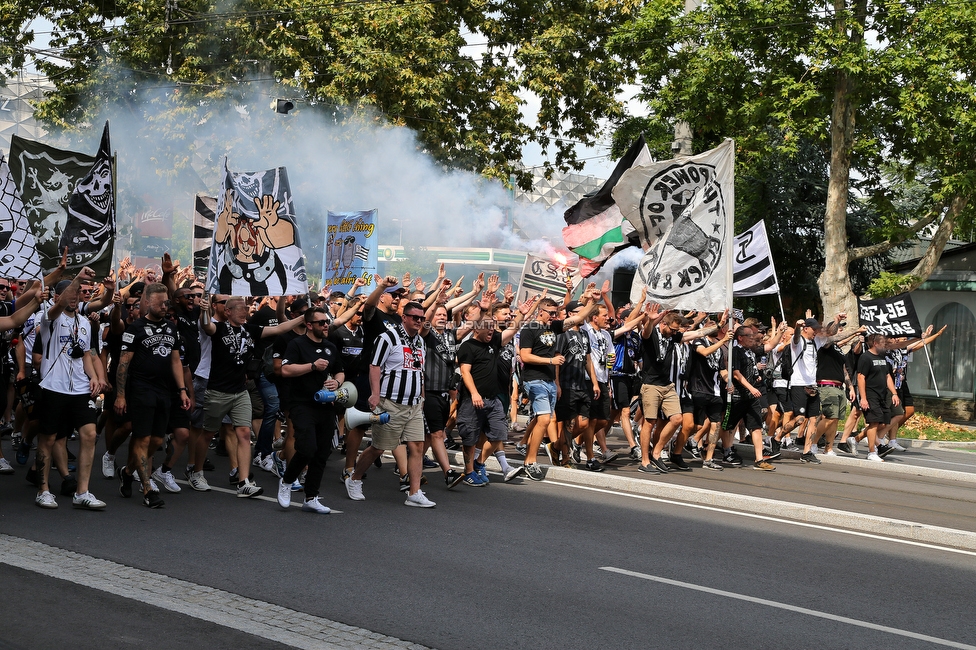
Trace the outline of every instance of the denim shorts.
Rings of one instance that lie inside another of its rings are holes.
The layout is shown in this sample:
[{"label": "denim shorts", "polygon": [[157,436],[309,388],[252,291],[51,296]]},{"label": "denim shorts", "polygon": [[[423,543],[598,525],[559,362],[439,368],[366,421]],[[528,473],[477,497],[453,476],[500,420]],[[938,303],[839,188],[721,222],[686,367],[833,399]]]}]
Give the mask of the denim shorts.
[{"label": "denim shorts", "polygon": [[532,380],[524,383],[524,389],[530,401],[533,415],[551,414],[554,412],[556,403],[556,387],[555,383],[542,380]]}]

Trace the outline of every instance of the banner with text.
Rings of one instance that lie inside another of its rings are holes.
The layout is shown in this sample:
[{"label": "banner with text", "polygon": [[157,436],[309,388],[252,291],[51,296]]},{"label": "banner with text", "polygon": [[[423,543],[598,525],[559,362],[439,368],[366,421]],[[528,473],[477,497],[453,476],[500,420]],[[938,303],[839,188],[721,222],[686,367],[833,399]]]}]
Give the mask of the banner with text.
[{"label": "banner with text", "polygon": [[370,293],[378,263],[378,239],[376,230],[377,220],[377,209],[372,210],[343,212],[328,212],[327,228],[323,258],[323,289],[348,292],[357,278],[362,277],[366,282],[364,289],[366,294]]},{"label": "banner with text", "polygon": [[514,304],[518,305],[548,289],[547,297],[556,300],[560,305],[566,290],[566,281],[567,277],[572,279],[574,291],[583,280],[579,269],[573,269],[567,266],[558,264],[540,256],[528,254],[525,261],[519,286]]},{"label": "banner with text", "polygon": [[910,293],[904,293],[892,297],[867,300],[858,299],[859,321],[861,326],[865,327],[869,333],[877,333],[895,337],[905,336],[910,337],[919,337],[923,333]]}]

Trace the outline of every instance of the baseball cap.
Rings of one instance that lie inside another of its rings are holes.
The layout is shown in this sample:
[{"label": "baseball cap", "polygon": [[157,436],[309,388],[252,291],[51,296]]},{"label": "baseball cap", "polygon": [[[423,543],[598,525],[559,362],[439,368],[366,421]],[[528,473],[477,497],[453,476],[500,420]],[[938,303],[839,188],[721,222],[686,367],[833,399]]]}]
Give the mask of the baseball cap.
[{"label": "baseball cap", "polygon": [[816,319],[812,318],[808,318],[804,320],[804,326],[809,327],[815,329],[820,329],[821,327],[820,323]]},{"label": "baseball cap", "polygon": [[393,294],[399,294],[404,295],[408,292],[405,288],[398,286],[394,286],[386,289],[384,293]]},{"label": "baseball cap", "polygon": [[566,308],[566,314],[570,314],[583,306],[579,301],[574,301],[569,302]]}]

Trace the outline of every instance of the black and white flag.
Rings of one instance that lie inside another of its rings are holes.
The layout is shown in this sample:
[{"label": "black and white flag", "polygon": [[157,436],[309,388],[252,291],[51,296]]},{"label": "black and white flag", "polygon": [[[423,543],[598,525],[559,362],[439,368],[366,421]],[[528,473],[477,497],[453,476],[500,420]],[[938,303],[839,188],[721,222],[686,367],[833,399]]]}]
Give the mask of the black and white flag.
[{"label": "black and white flag", "polygon": [[733,277],[733,289],[734,297],[746,297],[775,294],[779,293],[779,288],[764,221],[760,221],[753,226],[734,238]]},{"label": "black and white flag", "polygon": [[107,276],[114,264],[113,257],[116,228],[116,215],[113,160],[111,150],[108,121],[106,122],[97,154],[89,172],[73,189],[68,205],[68,215],[59,243],[59,250],[69,249],[68,268],[73,269],[90,266],[99,277]]},{"label": "black and white flag", "polygon": [[193,267],[196,277],[205,278],[208,270],[217,206],[217,198],[197,194],[194,199],[193,232],[192,244],[193,250]]},{"label": "black and white flag", "polygon": [[869,333],[877,333],[895,337],[920,337],[923,331],[909,293],[905,293],[892,297],[867,300],[858,299],[859,321],[861,326],[865,327]]},{"label": "black and white flag", "polygon": [[5,158],[0,153],[0,275],[5,278],[20,279],[39,278],[43,276],[34,236],[30,230],[21,199],[14,182]]}]

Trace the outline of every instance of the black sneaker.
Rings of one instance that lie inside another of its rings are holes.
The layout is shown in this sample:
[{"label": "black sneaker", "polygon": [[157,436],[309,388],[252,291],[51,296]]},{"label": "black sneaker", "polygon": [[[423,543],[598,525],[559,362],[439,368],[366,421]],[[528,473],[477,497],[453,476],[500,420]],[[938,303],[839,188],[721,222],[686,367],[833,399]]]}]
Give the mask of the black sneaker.
[{"label": "black sneaker", "polygon": [[725,463],[730,465],[737,466],[742,466],[742,459],[738,456],[734,450],[728,450],[724,455],[723,459]]},{"label": "black sneaker", "polygon": [[125,498],[131,498],[132,494],[132,490],[133,476],[127,472],[125,468],[121,468],[117,472],[120,482],[120,486],[119,491],[121,496]]},{"label": "black sneaker", "polygon": [[530,464],[524,464],[525,472],[529,479],[536,481],[541,481],[545,478],[545,474],[541,467],[536,463]]},{"label": "black sneaker", "polygon": [[646,465],[641,465],[637,468],[639,472],[654,474],[660,474],[662,473],[658,467],[654,463],[650,463]]},{"label": "black sneaker", "polygon": [[629,455],[630,459],[639,461],[641,458],[641,452],[639,446],[633,446],[630,450]]},{"label": "black sneaker", "polygon": [[680,453],[676,453],[671,456],[670,459],[671,464],[677,469],[681,471],[690,471],[693,469],[685,462]]},{"label": "black sneaker", "polygon": [[60,494],[63,496],[73,496],[77,490],[78,482],[76,478],[70,474],[63,478],[60,489]]},{"label": "black sneaker", "polygon": [[205,458],[203,465],[203,471],[215,471],[215,466],[209,458]]},{"label": "black sneaker", "polygon": [[446,443],[446,449],[450,451],[460,451],[464,448],[456,441],[452,439],[448,439]]},{"label": "black sneaker", "polygon": [[773,437],[770,442],[771,455],[775,455],[775,457],[779,457],[781,450],[781,442]]},{"label": "black sneaker", "polygon": [[445,482],[449,490],[455,487],[460,484],[464,477],[464,475],[456,470],[452,469],[445,474]]},{"label": "black sneaker", "polygon": [[703,460],[702,466],[704,470],[705,469],[716,471],[722,471],[723,467],[718,463],[713,460]]},{"label": "black sneaker", "polygon": [[693,441],[689,441],[689,444],[685,447],[691,455],[695,460],[702,460],[702,454],[699,448]]},{"label": "black sneaker", "polygon": [[884,458],[894,450],[890,445],[884,444],[877,444],[877,453],[879,457]]},{"label": "black sneaker", "polygon": [[769,448],[763,448],[763,458],[768,461],[773,460],[780,458],[781,454],[779,449]]},{"label": "black sneaker", "polygon": [[854,454],[854,450],[853,445],[850,438],[848,440],[842,441],[836,444],[837,449],[844,452],[848,454]]},{"label": "black sneaker", "polygon": [[230,472],[229,477],[229,484],[233,487],[237,487],[240,482],[239,473],[236,467]]},{"label": "black sneaker", "polygon": [[597,472],[605,471],[602,465],[596,458],[587,460],[584,466],[586,470]]},{"label": "black sneaker", "polygon": [[582,447],[571,440],[570,444],[571,448],[571,455],[574,463],[578,464],[582,464],[582,459],[581,455],[582,451]]},{"label": "black sneaker", "polygon": [[160,497],[159,493],[155,491],[150,491],[143,497],[143,504],[151,509],[162,508],[165,504],[164,500]]},{"label": "black sneaker", "polygon": [[654,458],[652,455],[650,459],[651,464],[655,466],[661,473],[667,473],[670,471],[666,463],[660,458]]},{"label": "black sneaker", "polygon": [[800,458],[801,462],[808,463],[817,464],[821,464],[820,459],[813,452],[807,452],[802,454]]}]

